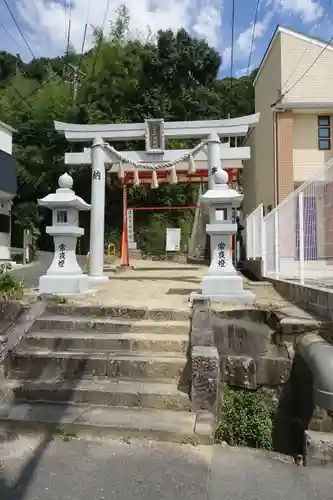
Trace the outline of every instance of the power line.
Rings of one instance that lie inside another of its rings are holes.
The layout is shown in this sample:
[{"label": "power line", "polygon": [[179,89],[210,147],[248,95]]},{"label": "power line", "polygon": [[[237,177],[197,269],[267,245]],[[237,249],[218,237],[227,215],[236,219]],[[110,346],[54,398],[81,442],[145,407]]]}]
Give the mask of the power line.
[{"label": "power line", "polygon": [[256,5],[255,14],[254,19],[252,36],[250,50],[248,63],[247,72],[247,76],[249,76],[250,67],[251,63],[252,54],[254,45],[255,36],[255,32],[258,18],[259,6],[260,0],[257,0]]},{"label": "power line", "polygon": [[20,49],[21,48],[17,41],[14,37],[1,22],[0,25],[0,26],[6,33],[17,46]]},{"label": "power line", "polygon": [[26,39],[24,34],[21,29],[12,11],[8,4],[7,0],[3,0],[13,20],[27,47],[33,58],[33,59],[37,59],[36,58],[29,44]]},{"label": "power line", "polygon": [[232,17],[231,38],[231,44],[230,75],[230,79],[229,100],[229,118],[231,114],[232,100],[232,95],[233,79],[234,59],[234,39],[235,19],[235,0],[233,0],[232,3]]},{"label": "power line", "polygon": [[[294,69],[290,75],[289,76],[287,80],[284,84],[284,88],[286,88],[287,85],[296,71],[300,64],[303,59],[304,56],[308,50],[308,46],[306,46],[303,51]],[[333,0],[329,0],[327,5],[321,17],[316,25],[314,29],[314,31],[318,29],[319,28],[321,24],[331,5],[332,1]]]},{"label": "power line", "polygon": [[70,41],[71,37],[71,31],[72,15],[73,5],[71,1],[70,1],[68,5],[65,6],[70,10],[68,11],[67,9],[68,16],[68,22],[67,37],[66,50],[65,52],[67,56],[69,52]]},{"label": "power line", "polygon": [[96,50],[92,66],[92,70],[90,76],[91,77],[94,75],[97,61],[100,51],[102,43],[103,35],[104,30],[107,19],[108,14],[110,7],[111,0],[106,0],[105,10],[104,13],[102,27],[102,32],[100,37],[98,41]]},{"label": "power line", "polygon": [[86,22],[85,22],[83,38],[82,43],[80,56],[78,64],[78,73],[80,70],[80,68],[84,52],[85,45],[87,36],[87,32],[89,19],[90,11],[91,0],[88,0],[87,11]]},{"label": "power line", "polygon": [[67,44],[67,21],[68,7],[67,0],[64,0],[64,6],[63,4],[64,14],[65,32],[64,31],[65,37],[65,52],[66,54]]},{"label": "power line", "polygon": [[292,86],[283,93],[279,99],[279,101],[285,97],[306,75],[319,59],[321,56],[326,50],[329,47],[333,40],[333,35],[319,54],[315,59],[310,65],[307,69]]},{"label": "power line", "polygon": [[24,96],[21,93],[15,86],[8,78],[6,80],[11,86],[18,95],[20,96],[21,100],[15,104],[13,104],[7,107],[4,111],[5,114],[9,109],[14,109],[23,101],[33,110],[32,106],[31,105],[28,101],[28,99],[34,95],[45,86],[45,85],[58,76],[59,75],[53,74],[46,80],[42,83],[40,84],[31,92],[28,95]]}]

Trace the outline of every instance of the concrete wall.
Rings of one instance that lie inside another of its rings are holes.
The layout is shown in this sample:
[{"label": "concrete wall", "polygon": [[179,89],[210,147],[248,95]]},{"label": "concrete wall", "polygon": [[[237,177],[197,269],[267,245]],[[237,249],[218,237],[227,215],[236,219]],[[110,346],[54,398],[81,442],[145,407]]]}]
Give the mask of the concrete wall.
[{"label": "concrete wall", "polygon": [[[322,151],[318,149],[318,114],[327,114],[325,113],[306,113],[293,113],[294,123],[294,139],[293,143],[294,147],[293,157],[294,169],[294,180],[301,183],[310,179],[315,174],[322,169],[332,156],[332,150],[328,151]],[[333,118],[331,115],[331,121]]]},{"label": "concrete wall", "polygon": [[[294,88],[290,91],[282,101],[282,103],[293,102],[316,102],[321,103],[333,101],[333,88],[332,84],[333,66],[333,49],[326,49],[307,73]],[[285,33],[280,33],[281,55],[281,80],[283,92],[289,89],[308,69],[322,51],[323,47],[317,45],[298,38]],[[296,69],[295,67],[299,60],[300,61]]]},{"label": "concrete wall", "polygon": [[294,127],[293,114],[290,110],[277,114],[276,129],[277,127],[277,145],[276,143],[277,151],[277,172],[276,176],[277,188],[277,202],[280,203],[290,194],[294,191],[293,157],[293,147]]},{"label": "concrete wall", "polygon": [[0,121],[0,150],[1,150],[9,154],[12,154],[12,137],[13,133],[10,129],[9,131]]},{"label": "concrete wall", "polygon": [[255,171],[256,165],[256,155],[255,140],[256,130],[254,127],[250,132],[245,141],[245,145],[251,148],[251,159],[249,160],[243,161],[244,166],[243,173],[244,196],[243,205],[243,211],[245,216],[249,215],[259,204],[257,201],[257,185],[255,181],[255,177],[256,173]]},{"label": "concrete wall", "polygon": [[[279,98],[281,87],[281,51],[280,38],[278,37],[263,67],[255,86],[255,110],[260,113],[260,120],[256,128],[255,135],[254,146],[255,152],[252,151],[255,157],[255,175],[252,181],[256,189],[256,198],[255,202],[256,206],[262,202],[266,209],[268,205],[274,205],[274,170],[275,166],[274,135],[273,114],[271,106]],[[243,190],[246,192],[246,185]]]}]

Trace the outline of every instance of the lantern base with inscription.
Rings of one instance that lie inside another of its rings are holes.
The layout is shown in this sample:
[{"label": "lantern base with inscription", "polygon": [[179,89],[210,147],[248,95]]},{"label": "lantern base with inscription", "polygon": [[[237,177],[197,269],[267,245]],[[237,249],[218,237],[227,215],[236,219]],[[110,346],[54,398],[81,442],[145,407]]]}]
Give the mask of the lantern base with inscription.
[{"label": "lantern base with inscription", "polygon": [[81,276],[72,275],[64,276],[57,276],[45,275],[40,277],[39,284],[39,294],[70,296],[68,295],[80,295],[88,291],[89,283],[89,279],[87,275],[82,274]]},{"label": "lantern base with inscription", "polygon": [[[206,232],[210,235],[211,247],[211,263],[207,275],[202,279],[200,298],[208,298],[211,300],[243,304],[253,304],[255,296],[250,292],[243,289],[243,278],[235,269],[232,260],[232,250],[231,246],[232,236],[237,230],[237,224],[233,223],[233,218],[232,209],[238,208],[244,196],[228,186],[228,176],[226,172],[220,168],[216,168],[212,173],[213,180],[210,188],[201,198],[202,205],[209,206],[210,212],[210,223],[206,225]],[[193,294],[191,298],[198,296],[198,294]]]},{"label": "lantern base with inscription", "polygon": [[90,206],[77,196],[71,188],[73,184],[73,180],[68,174],[64,174],[59,179],[59,188],[56,193],[50,194],[38,201],[39,205],[52,209],[53,213],[53,225],[46,228],[46,233],[53,237],[55,250],[53,260],[45,275],[40,277],[39,284],[39,294],[70,295],[79,295],[88,291],[89,281],[88,276],[84,274],[77,261],[76,254],[77,239],[84,234],[84,230],[78,226],[78,214],[80,210],[89,210]]}]

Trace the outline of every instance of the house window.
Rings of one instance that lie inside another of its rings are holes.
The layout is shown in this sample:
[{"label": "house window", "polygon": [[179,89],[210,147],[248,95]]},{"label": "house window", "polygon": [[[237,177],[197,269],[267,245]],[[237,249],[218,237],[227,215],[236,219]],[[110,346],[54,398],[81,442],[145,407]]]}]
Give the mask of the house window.
[{"label": "house window", "polygon": [[331,131],[330,116],[319,116],[318,119],[318,146],[319,150],[330,150],[331,148]]},{"label": "house window", "polygon": [[67,211],[58,211],[57,214],[57,223],[67,223],[68,221],[67,215]]}]

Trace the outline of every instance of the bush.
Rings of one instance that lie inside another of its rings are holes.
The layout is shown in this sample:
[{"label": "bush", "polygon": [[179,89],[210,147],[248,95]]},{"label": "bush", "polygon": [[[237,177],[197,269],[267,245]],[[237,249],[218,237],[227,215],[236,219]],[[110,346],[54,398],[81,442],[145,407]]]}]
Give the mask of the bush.
[{"label": "bush", "polygon": [[232,446],[246,446],[254,448],[272,449],[272,437],[271,408],[267,401],[264,392],[260,391],[251,391],[239,389],[233,389],[227,388],[224,393],[221,409],[222,411],[222,419],[216,431],[216,442],[220,443],[225,442]]},{"label": "bush", "polygon": [[10,274],[11,266],[10,264],[4,264],[0,266],[0,299],[8,300],[9,299],[18,299],[22,298],[23,294],[24,286],[24,282],[18,279]]}]

